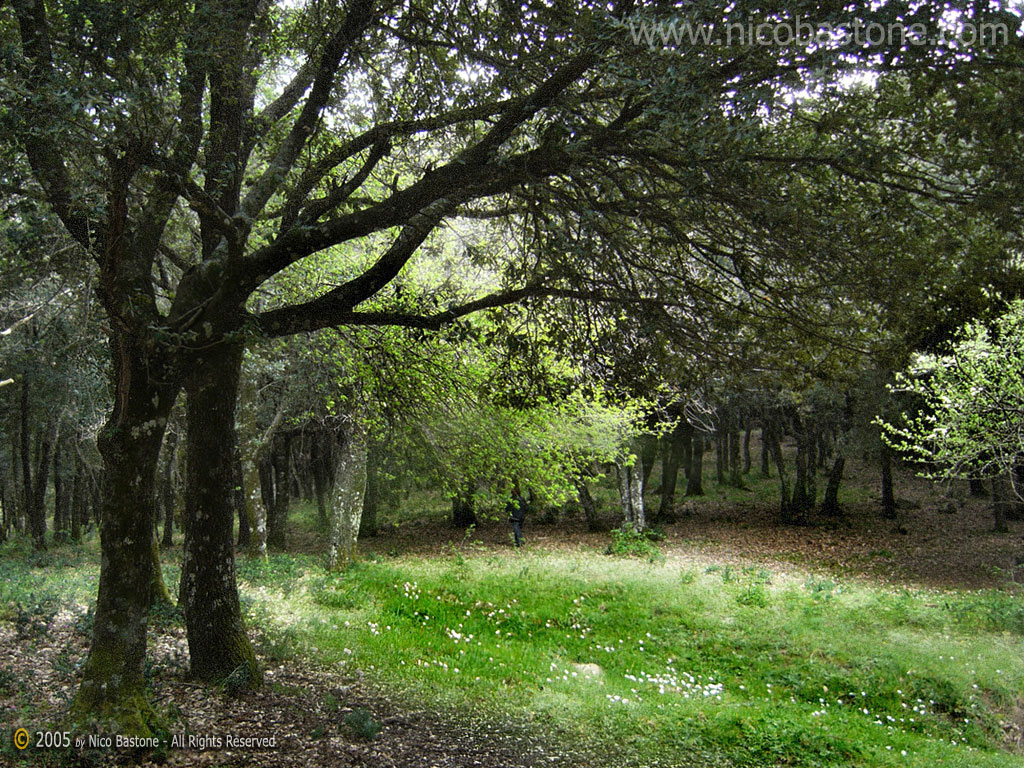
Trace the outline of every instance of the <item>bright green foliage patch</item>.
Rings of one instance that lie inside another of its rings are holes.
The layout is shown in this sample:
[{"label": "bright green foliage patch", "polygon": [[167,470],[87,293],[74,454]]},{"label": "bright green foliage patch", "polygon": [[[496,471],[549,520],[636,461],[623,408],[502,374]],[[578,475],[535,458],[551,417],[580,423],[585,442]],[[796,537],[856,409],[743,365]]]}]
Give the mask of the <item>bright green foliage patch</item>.
[{"label": "bright green foliage patch", "polygon": [[532,718],[559,739],[616,755],[616,764],[849,766],[1024,766],[1024,758],[1002,751],[1004,726],[1024,685],[1024,640],[1017,597],[1000,592],[964,593],[883,589],[832,580],[777,574],[766,569],[711,565],[681,570],[677,561],[658,564],[594,554],[520,554],[514,557],[484,555],[364,562],[341,574],[325,575],[315,567],[259,588],[267,595],[291,597],[273,611],[299,651],[351,669],[361,668],[410,698],[516,718]]}]

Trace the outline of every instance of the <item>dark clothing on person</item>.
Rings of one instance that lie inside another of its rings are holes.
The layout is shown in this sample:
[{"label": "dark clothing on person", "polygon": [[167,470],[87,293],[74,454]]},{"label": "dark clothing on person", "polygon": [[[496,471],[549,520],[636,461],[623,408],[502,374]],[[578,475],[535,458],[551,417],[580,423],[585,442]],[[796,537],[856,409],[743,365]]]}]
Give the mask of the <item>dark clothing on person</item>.
[{"label": "dark clothing on person", "polygon": [[525,520],[527,508],[527,503],[523,497],[517,494],[510,499],[506,505],[506,511],[512,524],[515,543],[516,548],[521,546],[523,542],[522,529],[522,524]]}]

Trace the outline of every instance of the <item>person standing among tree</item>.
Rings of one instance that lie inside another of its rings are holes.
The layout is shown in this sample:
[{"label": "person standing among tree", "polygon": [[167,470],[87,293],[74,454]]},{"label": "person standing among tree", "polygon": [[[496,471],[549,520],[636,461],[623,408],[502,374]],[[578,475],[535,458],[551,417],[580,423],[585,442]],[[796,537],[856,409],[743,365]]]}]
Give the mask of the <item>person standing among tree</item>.
[{"label": "person standing among tree", "polygon": [[512,524],[515,547],[520,548],[523,542],[522,529],[522,525],[525,520],[526,513],[528,505],[520,491],[518,483],[515,483],[513,490],[513,494],[506,505],[506,511]]}]

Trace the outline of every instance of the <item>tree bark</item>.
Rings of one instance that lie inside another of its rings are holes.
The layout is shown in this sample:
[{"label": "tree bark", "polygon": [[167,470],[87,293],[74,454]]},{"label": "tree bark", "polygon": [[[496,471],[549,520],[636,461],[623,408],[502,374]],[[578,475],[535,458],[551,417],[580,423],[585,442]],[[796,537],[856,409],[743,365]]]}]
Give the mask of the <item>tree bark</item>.
[{"label": "tree bark", "polygon": [[354,560],[367,481],[367,437],[362,424],[353,423],[345,430],[343,441],[336,451],[336,459],[330,516],[330,532],[328,554],[328,569],[333,570],[345,567]]},{"label": "tree bark", "polygon": [[193,362],[185,382],[187,398],[186,477],[183,558],[179,595],[186,624],[192,674],[200,680],[221,681],[230,676],[236,685],[247,687],[259,684],[261,675],[253,649],[244,629],[238,599],[235,572],[233,526],[236,511],[233,490],[235,484],[234,453],[236,442],[235,417],[242,353],[241,345],[224,343],[207,352],[202,360]]},{"label": "tree bark", "polygon": [[115,721],[122,732],[148,735],[153,712],[145,697],[144,664],[148,613],[152,597],[153,571],[152,553],[157,459],[168,414],[177,393],[177,384],[157,352],[144,350],[135,338],[117,331],[112,334],[114,397],[114,407],[96,442],[103,458],[100,527],[102,557],[92,642],[72,711],[77,720]]}]

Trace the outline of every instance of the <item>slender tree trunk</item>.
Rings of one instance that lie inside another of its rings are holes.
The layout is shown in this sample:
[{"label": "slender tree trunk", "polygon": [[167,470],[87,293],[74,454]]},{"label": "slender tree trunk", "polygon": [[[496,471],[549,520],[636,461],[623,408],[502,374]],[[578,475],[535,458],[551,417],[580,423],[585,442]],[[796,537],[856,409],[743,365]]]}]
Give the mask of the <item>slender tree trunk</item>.
[{"label": "slender tree trunk", "polygon": [[620,462],[615,463],[618,480],[621,506],[623,511],[623,527],[631,527],[635,532],[643,532],[646,528],[646,521],[643,500],[643,460],[642,455],[638,455],[632,465],[626,465]]},{"label": "slender tree trunk", "polygon": [[749,420],[745,429],[743,441],[743,464],[742,475],[749,475],[752,466],[751,445],[752,427]]},{"label": "slender tree trunk", "polygon": [[234,683],[246,687],[260,683],[261,674],[241,617],[235,575],[233,524],[236,511],[234,499],[236,430],[235,418],[242,353],[242,346],[225,343],[206,354],[203,360],[193,363],[185,382],[187,398],[186,483],[184,518],[184,552],[179,593],[187,631],[192,674],[200,680],[219,681],[231,676]]},{"label": "slender tree trunk", "polygon": [[894,495],[891,451],[888,445],[882,442],[880,451],[882,515],[886,519],[896,519],[897,515]]},{"label": "slender tree trunk", "polygon": [[767,424],[767,418],[763,417],[762,422],[760,441],[761,443],[761,465],[760,469],[761,477],[766,479],[771,477],[771,468],[769,439],[769,430]]},{"label": "slender tree trunk", "polygon": [[768,441],[769,449],[777,469],[780,488],[780,508],[782,520],[789,522],[791,516],[791,501],[788,478],[780,439],[781,428],[776,418],[772,418],[768,427]]},{"label": "slender tree trunk", "polygon": [[233,501],[238,521],[238,528],[237,547],[244,550],[248,549],[251,543],[252,536],[245,490],[244,473],[240,449],[236,443],[232,462],[233,480]]},{"label": "slender tree trunk", "polygon": [[684,475],[684,479],[689,480],[692,464],[694,427],[684,420],[680,426],[681,432],[681,449],[680,462]]},{"label": "slender tree trunk", "polygon": [[268,508],[267,535],[267,545],[283,550],[286,548],[288,518],[291,495],[290,459],[291,453],[291,437],[286,433],[278,433],[271,445],[271,467],[273,479],[273,505]]},{"label": "slender tree trunk", "polygon": [[1009,528],[1007,517],[1008,508],[1011,502],[1009,484],[1005,476],[992,477],[991,484],[992,492],[991,496],[992,500],[991,506],[993,515],[993,531],[997,533],[1009,533]]},{"label": "slender tree trunk", "polygon": [[87,480],[85,473],[84,463],[76,447],[72,452],[74,468],[72,491],[71,516],[71,537],[73,541],[79,541],[82,533],[82,527],[87,521],[88,510],[87,489]]},{"label": "slender tree trunk", "polygon": [[383,452],[378,443],[374,442],[368,446],[366,465],[366,486],[358,535],[362,538],[376,537],[378,531],[377,517],[381,493],[381,481],[380,465],[383,459]]},{"label": "slender tree trunk", "polygon": [[73,716],[79,720],[115,721],[124,733],[147,734],[153,713],[145,697],[144,667],[147,620],[153,582],[153,532],[157,460],[168,413],[178,392],[173,377],[154,352],[147,353],[135,339],[115,332],[111,345],[113,352],[114,409],[99,436],[98,445],[103,461],[100,525],[102,557],[92,640],[81,683],[72,708]]},{"label": "slender tree trunk", "polygon": [[845,462],[845,458],[840,455],[835,458],[826,489],[821,509],[823,515],[831,517],[839,517],[842,513],[838,503],[838,493],[842,478]]},{"label": "slender tree trunk", "polygon": [[56,440],[58,427],[56,420],[50,425],[43,428],[37,441],[38,454],[32,486],[32,493],[30,501],[29,516],[30,528],[33,540],[33,545],[36,550],[45,550],[47,525],[45,499],[54,444]]},{"label": "slender tree trunk", "polygon": [[816,501],[816,487],[814,481],[815,464],[816,458],[813,446],[812,431],[806,418],[801,418],[799,414],[793,412],[792,419],[797,445],[797,450],[795,458],[795,476],[789,514],[791,521],[803,521],[814,506]]},{"label": "slender tree trunk", "polygon": [[720,421],[715,435],[716,483],[720,486],[725,484],[725,473],[727,460],[728,430],[721,412],[720,415]]},{"label": "slender tree trunk", "polygon": [[597,513],[596,505],[587,485],[586,480],[582,477],[577,477],[575,484],[581,506],[583,510],[585,519],[587,523],[588,531],[593,532],[600,532],[604,529],[599,520]]},{"label": "slender tree trunk", "polygon": [[739,433],[735,423],[737,417],[734,410],[730,416],[729,445],[729,469],[730,473],[729,482],[731,486],[738,488],[744,488],[741,461],[741,450]]},{"label": "slender tree trunk", "polygon": [[162,542],[161,546],[166,549],[173,546],[173,537],[175,502],[174,471],[177,453],[177,434],[172,431],[167,433],[162,450],[163,458],[162,471],[159,484],[164,512]]},{"label": "slender tree trunk", "polygon": [[70,490],[66,468],[66,438],[61,438],[55,443],[53,458],[54,514],[54,543],[64,543],[69,538],[70,519]]},{"label": "slender tree trunk", "polygon": [[4,477],[0,477],[0,544],[5,542],[8,534],[10,517],[10,489],[8,481]]},{"label": "slender tree trunk", "polygon": [[10,507],[8,517],[8,525],[15,528],[19,534],[23,532],[22,519],[22,507],[25,496],[20,484],[20,428],[12,430],[10,449],[10,478],[9,499]]},{"label": "slender tree trunk", "polygon": [[656,517],[656,521],[675,521],[675,496],[679,467],[683,457],[684,446],[691,438],[682,425],[678,425],[665,440],[663,452],[661,497]]},{"label": "slender tree trunk", "polygon": [[345,431],[343,443],[338,446],[332,496],[329,546],[328,551],[328,569],[332,570],[345,567],[354,560],[367,479],[367,437],[362,424],[353,423]]},{"label": "slender tree trunk", "polygon": [[29,395],[30,383],[27,373],[22,380],[21,394],[20,453],[21,459],[23,500],[21,506],[23,516],[34,539],[36,532],[32,521],[33,493],[31,463],[31,439],[29,407],[30,403]]},{"label": "slender tree trunk", "polygon": [[643,435],[640,439],[640,445],[639,456],[641,461],[642,471],[642,487],[647,489],[649,479],[658,454],[659,446],[659,439],[652,435]]},{"label": "slender tree trunk", "polygon": [[704,494],[702,483],[703,467],[703,458],[705,446],[703,433],[698,430],[694,430],[693,435],[691,457],[691,462],[686,491],[686,496],[700,496]]},{"label": "slender tree trunk", "polygon": [[330,450],[326,444],[327,430],[321,427],[312,434],[310,448],[310,467],[312,475],[314,493],[317,505],[318,519],[321,528],[327,529],[329,522],[327,504],[327,499],[330,493],[329,470],[331,463],[329,458]]}]

